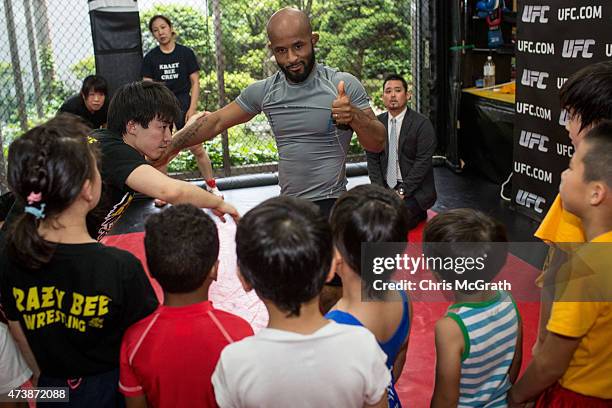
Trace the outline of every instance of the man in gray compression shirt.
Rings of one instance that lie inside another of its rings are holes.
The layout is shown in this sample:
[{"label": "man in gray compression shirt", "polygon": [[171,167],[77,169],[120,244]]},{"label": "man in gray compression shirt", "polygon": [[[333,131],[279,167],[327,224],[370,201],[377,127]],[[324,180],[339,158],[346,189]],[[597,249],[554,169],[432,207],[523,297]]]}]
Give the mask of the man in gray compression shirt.
[{"label": "man in gray compression shirt", "polygon": [[285,8],[276,12],[269,20],[267,30],[269,45],[280,69],[277,73],[246,88],[235,101],[215,112],[198,118],[176,134],[164,157],[154,164],[166,161],[182,149],[208,140],[230,127],[248,121],[261,111],[265,113],[274,133],[279,153],[279,183],[283,194],[307,199],[319,205],[325,213],[329,210],[334,200],[346,189],[345,162],[351,135],[355,131],[361,144],[369,151],[382,151],[386,138],[386,130],[371,110],[366,92],[358,80],[350,74],[341,72],[316,63],[314,47],[319,38],[312,30],[308,17],[300,10]]},{"label": "man in gray compression shirt", "polygon": [[255,114],[264,112],[273,130],[279,153],[279,182],[282,194],[303,198],[313,201],[338,197],[345,189],[346,184],[345,169],[346,154],[353,131],[349,128],[339,129],[333,122],[331,112],[333,102],[338,96],[337,88],[340,81],[344,81],[346,93],[353,106],[361,110],[370,109],[369,100],[364,89],[358,80],[350,74],[340,72],[316,63],[310,74],[303,82],[289,83],[281,71],[246,88],[235,101],[243,110]]}]

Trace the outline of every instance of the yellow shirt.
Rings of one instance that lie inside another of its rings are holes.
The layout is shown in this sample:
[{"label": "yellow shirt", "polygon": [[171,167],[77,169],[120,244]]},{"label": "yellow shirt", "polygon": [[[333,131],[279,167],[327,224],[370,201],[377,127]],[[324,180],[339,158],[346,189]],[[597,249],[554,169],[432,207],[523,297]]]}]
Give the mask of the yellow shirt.
[{"label": "yellow shirt", "polygon": [[[612,326],[612,245],[604,244],[593,245],[588,244],[581,247],[572,258],[572,276],[582,275],[569,281],[563,296],[567,301],[559,301],[553,302],[550,318],[546,330],[561,335],[581,339],[565,373],[559,382],[565,388],[584,395],[607,399],[612,399]],[[612,243],[612,231],[593,239],[592,243]]]},{"label": "yellow shirt", "polygon": [[568,242],[572,243],[581,242],[585,242],[586,238],[581,221],[578,217],[564,209],[559,195],[557,195],[549,210],[534,235],[544,241],[553,243]]},{"label": "yellow shirt", "polygon": [[[581,221],[578,217],[564,209],[562,205],[560,195],[557,195],[549,210],[534,235],[551,245],[545,264],[543,268],[544,272],[538,276],[535,283],[539,287],[544,287],[545,271],[549,269],[550,265],[554,265],[558,262],[562,262],[555,259],[559,254],[554,252],[557,245],[563,252],[570,252],[574,250],[573,246],[566,247],[558,244],[563,243],[581,243],[586,242],[586,238]],[[553,270],[557,267],[553,266]]]}]

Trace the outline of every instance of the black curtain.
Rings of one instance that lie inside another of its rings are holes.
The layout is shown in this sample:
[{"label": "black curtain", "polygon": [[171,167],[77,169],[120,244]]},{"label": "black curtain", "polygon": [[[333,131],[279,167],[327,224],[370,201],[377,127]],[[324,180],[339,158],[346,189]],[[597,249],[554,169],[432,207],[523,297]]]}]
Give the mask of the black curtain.
[{"label": "black curtain", "polygon": [[127,83],[141,79],[142,49],[141,34],[137,2],[133,0],[113,1],[112,7],[108,7],[104,1],[96,0],[89,0],[90,14],[96,69],[97,74],[105,77],[109,85],[109,96],[113,94],[116,89]]}]

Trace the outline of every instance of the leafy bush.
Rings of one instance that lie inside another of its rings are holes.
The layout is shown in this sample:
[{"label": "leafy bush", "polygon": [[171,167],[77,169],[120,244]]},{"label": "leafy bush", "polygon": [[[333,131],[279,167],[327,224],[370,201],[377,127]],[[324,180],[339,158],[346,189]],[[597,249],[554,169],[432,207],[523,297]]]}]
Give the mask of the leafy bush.
[{"label": "leafy bush", "polygon": [[[274,162],[278,161],[278,154],[276,144],[274,139],[270,132],[267,128],[265,115],[259,114],[248,123],[235,126],[228,130],[230,161],[231,166],[237,166],[251,164],[257,164]],[[197,164],[192,154],[188,151],[183,151],[169,164],[169,172],[184,172],[197,171]],[[204,144],[214,169],[223,167],[222,137],[219,135]],[[262,130],[252,130],[261,128]]]},{"label": "leafy bush", "polygon": [[[219,109],[218,98],[217,76],[216,72],[210,72],[204,76],[200,75],[200,100],[199,109],[211,111]],[[248,73],[240,72],[225,72],[224,75],[226,104],[236,99],[242,90],[255,81]]]},{"label": "leafy bush", "polygon": [[95,60],[94,56],[89,56],[82,59],[76,63],[71,66],[70,70],[79,81],[81,81],[86,77],[90,75],[94,75],[96,72],[95,64]]}]

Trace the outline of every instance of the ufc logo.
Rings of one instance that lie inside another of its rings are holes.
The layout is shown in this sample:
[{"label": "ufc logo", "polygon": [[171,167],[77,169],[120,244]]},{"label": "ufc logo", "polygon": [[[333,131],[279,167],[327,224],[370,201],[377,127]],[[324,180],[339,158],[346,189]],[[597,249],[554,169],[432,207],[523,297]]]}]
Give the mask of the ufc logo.
[{"label": "ufc logo", "polygon": [[534,149],[535,146],[538,146],[538,150],[542,152],[548,152],[548,149],[545,144],[549,141],[548,137],[540,134],[529,132],[523,130],[520,135],[519,144],[524,147],[531,149]]},{"label": "ufc logo", "polygon": [[543,208],[539,207],[547,201],[545,199],[535,194],[522,190],[518,190],[516,198],[516,202],[521,205],[527,208],[533,208],[538,213],[543,213]]},{"label": "ufc logo", "polygon": [[550,11],[550,6],[531,5],[533,6],[525,6],[523,11],[522,20],[524,22],[530,23],[534,23],[539,17],[539,23],[548,23],[548,19],[546,16],[546,12]]},{"label": "ufc logo", "polygon": [[564,43],[562,55],[563,58],[576,58],[581,53],[582,58],[593,58],[593,53],[589,51],[589,47],[596,44],[595,40],[591,39],[577,39],[575,40],[565,40]]},{"label": "ufc logo", "polygon": [[566,109],[562,109],[564,110],[561,110],[559,120],[559,125],[565,127],[569,121],[569,113]]},{"label": "ufc logo", "polygon": [[530,70],[524,70],[522,75],[521,84],[525,86],[532,87],[536,87],[543,90],[547,88],[547,86],[544,82],[545,79],[549,77],[549,73]]}]

